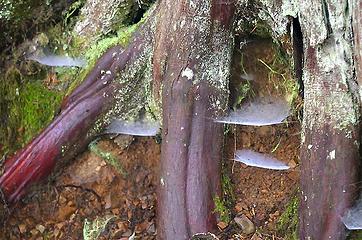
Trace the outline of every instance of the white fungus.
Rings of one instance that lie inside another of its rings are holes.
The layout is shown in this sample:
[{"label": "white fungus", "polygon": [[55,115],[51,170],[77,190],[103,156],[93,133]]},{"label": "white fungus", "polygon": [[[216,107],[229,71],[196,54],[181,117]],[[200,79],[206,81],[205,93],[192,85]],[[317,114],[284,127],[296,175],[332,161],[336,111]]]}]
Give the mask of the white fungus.
[{"label": "white fungus", "polygon": [[288,165],[269,155],[256,152],[246,149],[242,149],[244,150],[237,150],[235,153],[235,160],[243,163],[249,166],[251,166],[275,170],[286,170],[290,168]]}]

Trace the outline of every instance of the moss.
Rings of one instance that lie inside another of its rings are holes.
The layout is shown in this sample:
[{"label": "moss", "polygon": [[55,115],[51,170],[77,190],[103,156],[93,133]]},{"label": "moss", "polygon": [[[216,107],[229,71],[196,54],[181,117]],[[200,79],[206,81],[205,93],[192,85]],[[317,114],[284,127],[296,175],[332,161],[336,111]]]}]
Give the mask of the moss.
[{"label": "moss", "polygon": [[229,206],[232,205],[232,202],[235,201],[235,198],[233,186],[230,177],[225,173],[223,173],[221,179],[222,187],[224,195],[224,198],[228,199],[228,202],[231,204],[228,204]]},{"label": "moss", "polygon": [[235,200],[234,191],[232,183],[230,178],[227,174],[224,167],[223,166],[223,173],[221,177],[221,183],[223,192],[223,196],[222,197],[216,196],[213,198],[215,206],[214,213],[217,213],[221,221],[228,224],[230,221],[231,214],[231,210],[230,210],[234,204]]},{"label": "moss", "polygon": [[351,233],[347,238],[347,240],[362,240],[362,231],[352,231]]},{"label": "moss", "polygon": [[258,59],[259,62],[266,67],[269,71],[268,75],[269,81],[273,82],[275,88],[280,95],[283,95],[291,106],[296,103],[299,96],[299,85],[297,81],[292,74],[295,71],[292,69],[293,63],[292,65],[292,60],[289,56],[281,47],[279,43],[273,41],[273,47],[274,55],[272,60],[269,64],[262,60],[263,59]]},{"label": "moss", "polygon": [[251,85],[249,81],[243,81],[239,86],[237,90],[237,93],[236,98],[232,105],[232,107],[235,111],[238,108],[240,108],[240,104],[242,103],[245,98],[247,98],[250,93],[252,89],[251,90]]},{"label": "moss", "polygon": [[12,152],[29,141],[47,124],[53,119],[55,112],[59,105],[62,98],[62,93],[47,89],[41,82],[33,80],[34,76],[29,77],[23,76],[14,66],[8,70],[7,73],[1,77],[0,86],[0,91],[2,92],[2,96],[0,105],[2,106],[2,113],[1,117],[2,123],[0,126],[1,132],[0,138],[4,148],[3,150]]},{"label": "moss", "polygon": [[271,35],[272,37],[272,31],[270,27],[266,22],[260,19],[255,20],[251,26],[249,22],[248,25],[248,29],[251,36],[259,38],[270,38]]},{"label": "moss", "polygon": [[277,223],[277,230],[280,235],[284,236],[283,239],[290,240],[298,240],[298,212],[299,200],[297,196],[293,197],[290,202],[287,206],[285,210],[279,219]]},{"label": "moss", "polygon": [[[22,105],[20,113],[23,116],[19,118],[23,120],[21,121],[21,125],[24,129],[24,142],[27,142],[46,125],[53,119],[55,112],[59,105],[62,98],[62,94],[58,92],[53,91],[46,89],[39,81],[34,83],[28,84],[20,91],[19,98],[20,104]],[[16,111],[20,108],[15,107]]]},{"label": "moss", "polygon": [[[256,16],[254,16],[252,20],[248,19],[246,20],[244,19],[238,22],[238,27],[237,25],[236,30],[241,37],[255,38],[270,38],[272,35],[272,30],[265,21],[260,19]],[[246,13],[249,14],[251,13]]]},{"label": "moss", "polygon": [[64,26],[73,27],[75,26],[76,20],[79,20],[79,18],[74,18],[74,17],[81,9],[84,5],[86,1],[84,0],[77,0],[79,1],[74,1],[69,7],[67,11],[63,14],[63,22]]},{"label": "moss", "polygon": [[228,224],[230,221],[230,211],[228,207],[226,205],[225,200],[222,199],[218,196],[216,196],[212,199],[214,200],[215,208],[213,212],[218,214],[219,215],[219,219],[223,222]]}]

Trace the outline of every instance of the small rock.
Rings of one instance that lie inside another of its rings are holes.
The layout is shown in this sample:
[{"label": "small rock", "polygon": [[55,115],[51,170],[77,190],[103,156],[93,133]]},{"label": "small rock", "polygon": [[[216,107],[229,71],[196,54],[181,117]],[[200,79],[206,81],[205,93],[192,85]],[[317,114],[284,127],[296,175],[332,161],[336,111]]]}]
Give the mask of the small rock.
[{"label": "small rock", "polygon": [[228,225],[227,223],[220,221],[222,222],[218,222],[217,225],[221,230],[225,229]]},{"label": "small rock", "polygon": [[30,232],[32,236],[35,236],[39,233],[37,229],[32,229]]},{"label": "small rock", "polygon": [[21,234],[22,232],[22,234],[26,232],[27,229],[25,224],[20,224],[18,227]]},{"label": "small rock", "polygon": [[147,233],[152,234],[154,234],[156,232],[156,228],[154,223],[153,223],[148,227],[147,232]]},{"label": "small rock", "polygon": [[251,240],[263,240],[263,239],[259,237],[257,233],[256,233],[252,236]]},{"label": "small rock", "polygon": [[64,206],[66,207],[63,207],[59,209],[57,214],[56,217],[57,215],[57,220],[60,221],[64,221],[68,219],[76,210],[76,207]]},{"label": "small rock", "polygon": [[122,234],[122,237],[129,237],[134,233],[130,230],[127,230],[126,232]]},{"label": "small rock", "polygon": [[219,240],[219,238],[213,234],[211,233],[196,233],[198,234],[194,234],[191,238],[191,240]]},{"label": "small rock", "polygon": [[255,227],[253,223],[247,217],[243,215],[238,216],[240,217],[235,217],[234,220],[241,228],[243,232],[243,233],[247,234],[251,234],[251,233],[255,232]]},{"label": "small rock", "polygon": [[290,171],[290,173],[289,171],[287,175],[289,179],[290,177],[290,179],[295,181],[299,180],[299,173],[296,171]]},{"label": "small rock", "polygon": [[44,233],[45,229],[45,227],[43,225],[39,224],[36,226],[36,228],[42,235]]},{"label": "small rock", "polygon": [[234,208],[237,213],[241,212],[243,209],[246,210],[248,210],[248,208],[246,204],[242,202],[238,202],[235,206]]},{"label": "small rock", "polygon": [[110,192],[105,198],[105,207],[104,205],[105,209],[108,209],[112,207],[111,194]]}]

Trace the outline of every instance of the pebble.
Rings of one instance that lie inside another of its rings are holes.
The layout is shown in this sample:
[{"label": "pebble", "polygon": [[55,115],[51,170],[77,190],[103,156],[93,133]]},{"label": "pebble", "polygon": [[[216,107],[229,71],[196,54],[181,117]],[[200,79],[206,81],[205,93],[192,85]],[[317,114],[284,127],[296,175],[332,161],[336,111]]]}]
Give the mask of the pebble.
[{"label": "pebble", "polygon": [[264,240],[258,236],[259,235],[255,233],[252,237],[251,240]]},{"label": "pebble", "polygon": [[241,212],[243,210],[248,210],[248,206],[244,203],[242,202],[238,202],[235,206],[234,208],[237,213]]},{"label": "pebble", "polygon": [[22,232],[22,234],[26,232],[27,229],[25,224],[20,224],[18,227],[21,234]]},{"label": "pebble", "polygon": [[134,137],[130,135],[126,135],[120,134],[122,135],[118,135],[116,138],[115,137],[113,141],[119,146],[121,150],[123,150],[127,148],[131,145],[134,140]]},{"label": "pebble", "polygon": [[234,220],[237,224],[242,229],[243,233],[247,234],[251,234],[251,233],[255,232],[255,227],[253,223],[247,217],[243,215],[241,215],[239,216],[234,218]]},{"label": "pebble", "polygon": [[156,232],[156,228],[154,223],[153,223],[148,227],[147,231],[148,233],[153,234]]},{"label": "pebble", "polygon": [[39,224],[36,226],[36,228],[42,235],[44,233],[45,229],[45,227],[43,225]]},{"label": "pebble", "polygon": [[218,222],[217,225],[221,230],[225,229],[228,225],[227,223],[220,221],[222,222]]}]

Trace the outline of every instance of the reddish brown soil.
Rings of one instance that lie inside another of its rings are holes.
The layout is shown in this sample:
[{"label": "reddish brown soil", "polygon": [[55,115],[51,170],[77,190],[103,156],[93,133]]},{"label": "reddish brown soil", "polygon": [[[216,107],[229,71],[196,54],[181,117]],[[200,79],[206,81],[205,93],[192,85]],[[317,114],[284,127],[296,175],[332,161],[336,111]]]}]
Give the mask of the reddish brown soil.
[{"label": "reddish brown soil", "polygon": [[[299,160],[299,124],[295,123],[288,126],[282,125],[271,127],[239,127],[233,130],[233,133],[229,134],[226,140],[226,152],[225,161],[229,161],[228,168],[233,184],[236,203],[233,209],[233,214],[238,215],[242,214],[246,216],[255,224],[262,239],[278,239],[278,237],[284,237],[276,235],[276,224],[279,217],[280,217],[289,201],[296,193],[299,177],[298,167],[296,167]],[[252,149],[259,152],[272,154],[275,157],[293,167],[290,171],[280,171],[249,167],[241,163],[232,160],[233,158],[234,149],[242,149],[245,148]],[[235,228],[237,224],[232,224],[232,229],[228,233],[228,238],[234,235],[234,239],[250,239],[251,236],[243,235],[241,229]],[[270,152],[278,145],[274,153]]]}]

